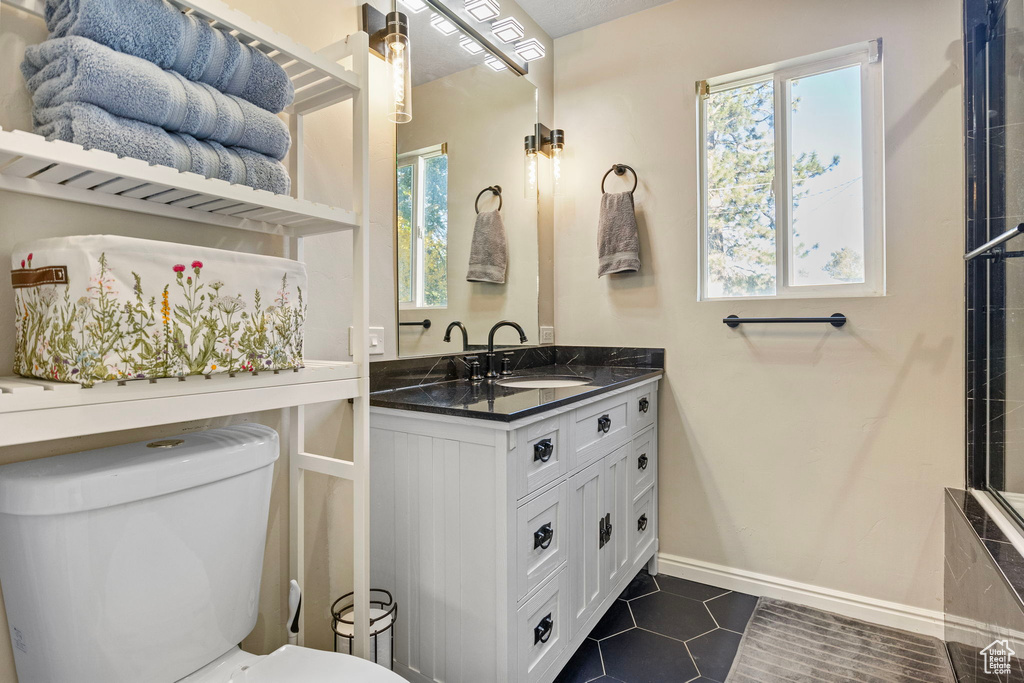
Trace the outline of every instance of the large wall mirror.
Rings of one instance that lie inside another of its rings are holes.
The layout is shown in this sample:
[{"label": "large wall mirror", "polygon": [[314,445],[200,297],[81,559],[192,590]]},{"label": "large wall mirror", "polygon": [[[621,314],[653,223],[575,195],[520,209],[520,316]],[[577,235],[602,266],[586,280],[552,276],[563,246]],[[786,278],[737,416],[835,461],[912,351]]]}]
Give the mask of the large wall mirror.
[{"label": "large wall mirror", "polygon": [[[524,137],[531,133],[538,118],[536,86],[510,69],[496,71],[484,61],[490,56],[485,50],[474,54],[461,45],[458,31],[446,36],[431,25],[431,11],[409,15],[412,50],[412,121],[397,126],[396,196],[397,292],[399,317],[398,348],[401,357],[431,355],[463,351],[462,331],[454,329],[449,344],[442,341],[450,323],[457,321],[466,326],[470,349],[485,346],[491,325],[505,318],[523,326],[531,344],[538,344],[538,222],[537,196],[525,196]],[[479,212],[485,214],[500,208],[507,244],[507,266],[503,283],[468,281],[470,257]],[[504,327],[495,335],[495,346],[520,346],[518,333]],[[501,196],[485,189],[500,186]],[[419,324],[429,319],[430,327]]]}]

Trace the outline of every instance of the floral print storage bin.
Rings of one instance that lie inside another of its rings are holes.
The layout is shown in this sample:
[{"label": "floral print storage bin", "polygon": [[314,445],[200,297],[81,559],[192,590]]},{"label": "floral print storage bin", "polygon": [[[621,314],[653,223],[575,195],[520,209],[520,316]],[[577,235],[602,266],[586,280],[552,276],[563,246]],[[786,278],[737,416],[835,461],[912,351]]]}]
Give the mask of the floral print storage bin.
[{"label": "floral print storage bin", "polygon": [[14,370],[18,375],[88,385],[104,381],[288,369],[302,367],[303,330],[306,308],[306,274],[304,265],[293,260],[116,236],[81,236],[38,240],[17,246],[11,260],[16,307],[16,345]]}]

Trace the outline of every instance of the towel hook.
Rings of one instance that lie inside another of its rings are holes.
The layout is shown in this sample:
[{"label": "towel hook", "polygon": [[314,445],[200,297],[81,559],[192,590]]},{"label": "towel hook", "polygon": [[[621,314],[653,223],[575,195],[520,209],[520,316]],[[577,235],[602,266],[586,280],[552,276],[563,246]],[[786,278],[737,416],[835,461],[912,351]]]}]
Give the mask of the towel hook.
[{"label": "towel hook", "polygon": [[638,186],[638,176],[633,168],[624,164],[615,164],[603,177],[601,185],[602,194],[605,194],[605,182],[608,176],[613,172],[618,176],[623,176],[628,171],[632,173],[634,177],[634,186],[630,193],[632,195],[634,194]]},{"label": "towel hook", "polygon": [[480,214],[479,205],[479,201],[481,197],[488,192],[491,192],[499,198],[499,211],[503,208],[502,189],[498,184],[494,186],[488,187],[481,191],[476,198],[475,207],[476,213]]}]

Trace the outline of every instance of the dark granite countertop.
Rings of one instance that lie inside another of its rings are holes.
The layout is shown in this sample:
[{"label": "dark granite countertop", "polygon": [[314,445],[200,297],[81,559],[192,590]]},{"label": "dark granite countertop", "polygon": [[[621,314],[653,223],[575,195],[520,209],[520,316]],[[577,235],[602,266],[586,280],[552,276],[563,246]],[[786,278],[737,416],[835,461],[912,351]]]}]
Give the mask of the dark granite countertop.
[{"label": "dark granite countertop", "polygon": [[616,390],[648,379],[660,377],[664,371],[655,367],[622,367],[602,365],[582,365],[574,363],[570,365],[542,365],[515,370],[514,377],[569,375],[591,378],[592,382],[582,386],[546,389],[511,388],[499,385],[491,381],[471,382],[464,379],[435,382],[416,386],[375,392],[371,394],[371,406],[498,421],[509,422]]}]

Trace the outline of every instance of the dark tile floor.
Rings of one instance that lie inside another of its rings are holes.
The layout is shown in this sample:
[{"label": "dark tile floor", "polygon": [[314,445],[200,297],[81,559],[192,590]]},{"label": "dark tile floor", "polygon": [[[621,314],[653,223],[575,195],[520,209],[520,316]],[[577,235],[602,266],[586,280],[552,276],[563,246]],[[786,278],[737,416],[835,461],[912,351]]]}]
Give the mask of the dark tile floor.
[{"label": "dark tile floor", "polygon": [[756,597],[664,575],[653,577],[644,570],[639,573],[593,630],[556,679],[555,683],[584,683],[598,681],[605,683],[651,683],[724,682],[733,661],[743,632],[756,605]]}]

